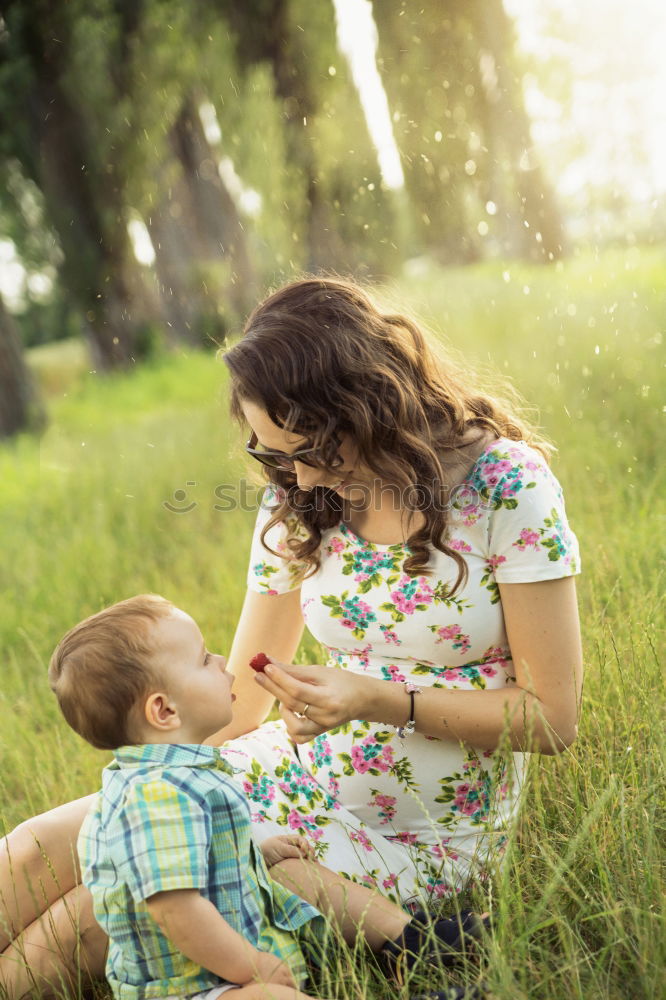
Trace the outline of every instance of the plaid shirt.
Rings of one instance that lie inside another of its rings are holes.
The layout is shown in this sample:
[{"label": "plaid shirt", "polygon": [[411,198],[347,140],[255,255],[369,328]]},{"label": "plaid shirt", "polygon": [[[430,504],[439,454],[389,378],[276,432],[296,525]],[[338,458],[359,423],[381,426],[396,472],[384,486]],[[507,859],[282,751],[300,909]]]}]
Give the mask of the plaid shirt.
[{"label": "plaid shirt", "polygon": [[233,928],[260,950],[274,952],[288,963],[297,981],[306,977],[305,963],[295,931],[313,921],[324,922],[318,911],[269,878],[261,852],[252,842],[249,809],[244,796],[226,776],[235,772],[215,748],[199,745],[160,745],[125,746],[115,751],[115,761],[103,770],[103,786],[84,822],[78,844],[84,883],[93,895],[95,917],[110,938],[106,974],[117,1000],[127,1000],[193,994],[225,982],[176,951],[152,919],[144,902],[150,895],[167,890],[196,889],[213,904]]}]

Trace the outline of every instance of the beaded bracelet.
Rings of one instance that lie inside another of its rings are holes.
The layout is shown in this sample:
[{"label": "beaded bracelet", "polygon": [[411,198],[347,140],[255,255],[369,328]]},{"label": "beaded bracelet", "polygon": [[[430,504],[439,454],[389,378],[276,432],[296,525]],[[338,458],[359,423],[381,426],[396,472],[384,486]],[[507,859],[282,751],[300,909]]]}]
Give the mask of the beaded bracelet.
[{"label": "beaded bracelet", "polygon": [[410,708],[408,721],[402,726],[396,727],[397,734],[401,739],[414,733],[416,727],[414,698],[415,694],[422,694],[421,688],[410,682],[404,682],[405,691],[410,697]]}]

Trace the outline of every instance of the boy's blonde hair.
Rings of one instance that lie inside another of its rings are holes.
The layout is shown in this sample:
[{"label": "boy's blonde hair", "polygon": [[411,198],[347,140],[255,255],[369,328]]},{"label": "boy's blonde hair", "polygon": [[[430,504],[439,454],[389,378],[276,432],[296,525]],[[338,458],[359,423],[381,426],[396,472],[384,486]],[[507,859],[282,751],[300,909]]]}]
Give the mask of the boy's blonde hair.
[{"label": "boy's blonde hair", "polygon": [[60,641],[51,658],[48,670],[49,681],[65,718],[71,727],[92,745],[101,749],[112,749],[133,742],[130,731],[132,711],[141,697],[149,693],[150,686],[158,683],[153,664],[154,645],[150,640],[148,626],[166,617],[174,607],[172,603],[157,595],[143,594],[117,603],[87,618],[72,628]]}]

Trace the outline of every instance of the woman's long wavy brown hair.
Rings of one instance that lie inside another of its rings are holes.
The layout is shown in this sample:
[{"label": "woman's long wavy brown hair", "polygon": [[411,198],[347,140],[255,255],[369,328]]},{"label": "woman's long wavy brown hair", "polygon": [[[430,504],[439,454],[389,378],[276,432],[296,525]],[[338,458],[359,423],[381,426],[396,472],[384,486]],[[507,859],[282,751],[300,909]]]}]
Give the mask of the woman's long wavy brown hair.
[{"label": "woman's long wavy brown hair", "polygon": [[[381,479],[407,490],[412,487],[447,490],[446,455],[460,454],[462,437],[475,428],[479,430],[477,441],[489,430],[494,436],[526,441],[549,461],[553,448],[519,413],[518,395],[506,383],[500,396],[475,390],[473,381],[452,358],[438,360],[417,325],[405,315],[380,313],[362,289],[352,282],[320,277],[294,281],[270,295],[249,316],[242,339],[222,356],[232,375],[231,414],[243,423],[242,401],[251,401],[264,409],[276,425],[304,437],[333,465],[343,435],[349,436],[358,450],[358,459]],[[278,504],[264,530],[261,540],[274,524],[283,520],[289,527],[287,546],[293,557],[306,564],[306,576],[318,569],[321,534],[344,519],[348,502],[331,489],[317,487],[317,502],[312,504],[310,492],[299,490],[294,472],[266,468],[269,480],[278,490]],[[427,573],[430,545],[452,558],[458,566],[458,578],[448,596],[454,595],[468,575],[465,560],[445,543],[449,526],[445,503],[421,507],[426,523],[406,539],[410,552],[403,569],[411,575]]]}]

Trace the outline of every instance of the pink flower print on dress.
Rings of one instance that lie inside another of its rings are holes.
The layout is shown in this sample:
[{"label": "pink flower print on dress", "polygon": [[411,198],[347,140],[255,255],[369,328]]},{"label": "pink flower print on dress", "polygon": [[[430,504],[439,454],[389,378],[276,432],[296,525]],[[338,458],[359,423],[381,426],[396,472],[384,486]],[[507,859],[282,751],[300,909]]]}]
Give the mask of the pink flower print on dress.
[{"label": "pink flower print on dress", "polygon": [[520,537],[513,543],[513,547],[518,547],[521,551],[525,551],[532,546],[537,552],[539,548],[540,532],[525,528],[520,531]]},{"label": "pink flower print on dress", "polygon": [[400,672],[398,666],[395,664],[381,666],[381,672],[384,679],[400,683],[404,683],[407,679],[405,675]]},{"label": "pink flower print on dress", "polygon": [[446,668],[442,675],[444,679],[450,682],[454,682],[459,681],[462,679],[457,669],[458,668]]},{"label": "pink flower print on dress", "polygon": [[394,621],[398,622],[403,621],[405,616],[410,615],[417,611],[424,611],[433,601],[434,595],[426,577],[413,578],[403,573],[396,588],[390,592],[391,602],[386,602],[379,606],[381,610],[389,611]]},{"label": "pink flower print on dress", "polygon": [[316,768],[331,764],[332,760],[332,755],[331,746],[324,733],[315,738],[312,747],[308,752],[310,759]]},{"label": "pink flower print on dress", "polygon": [[506,557],[502,555],[495,555],[493,556],[489,556],[486,561],[487,565],[493,573],[497,568],[497,567],[506,562]]},{"label": "pink flower print on dress", "polygon": [[481,509],[479,505],[474,504],[464,508],[463,507],[462,516],[462,523],[467,527],[473,526],[481,517]]},{"label": "pink flower print on dress", "polygon": [[353,746],[351,750],[351,762],[354,769],[359,773],[375,770],[379,772],[387,773],[393,765],[393,750],[391,746],[381,744],[375,741],[372,736],[368,736],[361,743]]},{"label": "pink flower print on dress", "polygon": [[492,663],[501,668],[505,668],[511,660],[511,654],[510,650],[502,647],[488,647],[482,655],[481,660],[488,664]]},{"label": "pink flower print on dress", "polygon": [[354,651],[354,655],[358,658],[358,663],[364,671],[367,671],[369,664],[369,653],[372,651],[373,647],[371,643],[369,643],[361,650]]},{"label": "pink flower print on dress", "polygon": [[417,844],[417,838],[416,834],[409,832],[405,831],[401,831],[394,836],[388,839],[394,839],[399,842],[411,846]]},{"label": "pink flower print on dress", "polygon": [[333,594],[321,596],[321,603],[330,608],[330,615],[341,620],[343,627],[350,629],[355,638],[361,640],[365,639],[365,632],[369,625],[377,620],[375,610],[367,603],[361,600],[359,596],[348,597],[349,592],[345,591],[340,595]]},{"label": "pink flower print on dress", "polygon": [[435,633],[438,637],[436,641],[438,643],[445,641],[452,641],[452,649],[458,650],[462,653],[466,653],[470,649],[471,643],[470,636],[462,632],[460,626],[456,624],[438,627],[429,625],[429,629]]},{"label": "pink flower print on dress", "polygon": [[352,831],[349,836],[351,840],[358,843],[368,852],[372,852],[374,849],[372,844],[366,833],[362,830],[358,830],[356,831]]},{"label": "pink flower print on dress", "polygon": [[303,600],[301,607],[303,618],[307,620],[308,613],[308,609],[311,604],[315,603],[315,598],[307,598],[304,602]]},{"label": "pink flower print on dress", "polygon": [[479,780],[472,782],[463,782],[455,787],[454,808],[463,815],[480,819],[487,815],[489,807],[488,789],[486,780]]},{"label": "pink flower print on dress", "polygon": [[399,645],[403,644],[395,631],[390,626],[384,625],[380,625],[383,636],[387,644]]},{"label": "pink flower print on dress", "polygon": [[338,536],[334,536],[330,541],[328,548],[329,548],[331,552],[338,554],[344,551],[346,547],[346,544],[344,540]]},{"label": "pink flower print on dress", "polygon": [[451,538],[447,544],[452,549],[456,551],[463,552],[471,552],[472,548],[469,544],[462,539],[454,538]]},{"label": "pink flower print on dress", "polygon": [[383,889],[387,890],[396,886],[398,880],[396,875],[392,874],[390,876],[382,881]]},{"label": "pink flower print on dress", "polygon": [[432,849],[432,855],[441,859],[448,858],[454,861],[459,859],[458,853],[448,847],[451,838],[444,838],[440,844],[435,845]]},{"label": "pink flower print on dress", "polygon": [[452,892],[451,886],[446,883],[442,882],[436,882],[433,887],[433,893],[436,898],[441,898],[445,896],[450,896]]},{"label": "pink flower print on dress", "polygon": [[372,799],[366,804],[378,808],[378,814],[380,818],[380,824],[387,824],[393,820],[396,811],[397,799],[395,796],[387,795],[374,790],[372,793]]},{"label": "pink flower print on dress", "polygon": [[294,830],[298,830],[305,827],[305,824],[302,816],[295,810],[291,810],[288,815],[288,824],[290,828]]},{"label": "pink flower print on dress", "polygon": [[246,779],[243,783],[243,789],[249,800],[264,806],[270,806],[271,802],[275,799],[275,788],[273,782],[269,779],[267,775],[263,775],[253,782]]}]

